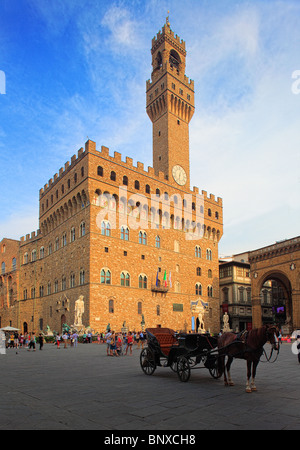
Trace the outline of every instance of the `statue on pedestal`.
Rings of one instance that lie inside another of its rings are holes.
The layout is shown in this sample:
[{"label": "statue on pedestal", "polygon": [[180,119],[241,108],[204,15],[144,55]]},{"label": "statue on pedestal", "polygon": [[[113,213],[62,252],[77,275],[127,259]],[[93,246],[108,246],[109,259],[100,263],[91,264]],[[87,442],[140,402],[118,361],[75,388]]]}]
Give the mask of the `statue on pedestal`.
[{"label": "statue on pedestal", "polygon": [[224,334],[224,332],[228,332],[233,331],[230,328],[229,321],[229,317],[227,312],[225,312],[223,316],[223,326],[222,330]]},{"label": "statue on pedestal", "polygon": [[75,306],[75,321],[74,323],[75,327],[82,327],[83,325],[82,321],[82,317],[84,313],[85,309],[84,308],[84,296],[82,295],[81,294],[77,300],[76,299]]}]

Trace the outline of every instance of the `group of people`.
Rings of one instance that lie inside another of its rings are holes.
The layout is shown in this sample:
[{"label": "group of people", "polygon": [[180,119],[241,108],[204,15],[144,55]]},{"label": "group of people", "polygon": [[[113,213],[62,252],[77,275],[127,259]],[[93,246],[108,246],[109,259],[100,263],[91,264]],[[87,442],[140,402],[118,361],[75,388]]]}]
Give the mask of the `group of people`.
[{"label": "group of people", "polygon": [[39,350],[43,349],[44,342],[44,338],[42,333],[39,334],[39,336],[36,336],[34,332],[30,334],[29,333],[21,334],[23,333],[12,332],[14,333],[10,333],[7,337],[7,348],[13,348],[17,350],[21,348],[25,348],[29,351],[31,350],[35,351],[36,349],[36,344],[39,344]]},{"label": "group of people", "polygon": [[132,351],[134,343],[138,345],[138,348],[142,347],[143,350],[146,339],[146,335],[143,331],[137,332],[133,332],[123,333],[121,332],[117,333],[114,331],[108,330],[105,335],[104,340],[107,346],[107,356],[117,356],[128,355],[126,354],[132,355]]}]

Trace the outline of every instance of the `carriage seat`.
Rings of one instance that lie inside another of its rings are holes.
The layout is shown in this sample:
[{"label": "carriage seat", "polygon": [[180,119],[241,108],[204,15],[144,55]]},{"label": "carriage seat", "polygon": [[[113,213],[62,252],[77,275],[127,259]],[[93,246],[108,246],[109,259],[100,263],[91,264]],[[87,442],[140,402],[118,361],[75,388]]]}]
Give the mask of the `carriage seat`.
[{"label": "carriage seat", "polygon": [[161,350],[164,355],[168,357],[169,354],[172,347],[179,345],[177,340],[175,331],[169,328],[148,328],[146,331],[154,335],[159,344]]},{"label": "carriage seat", "polygon": [[168,356],[171,349],[173,345],[178,345],[178,343],[176,337],[170,334],[163,333],[161,334],[157,333],[159,334],[155,334],[155,336],[158,341],[163,354],[167,356]]}]

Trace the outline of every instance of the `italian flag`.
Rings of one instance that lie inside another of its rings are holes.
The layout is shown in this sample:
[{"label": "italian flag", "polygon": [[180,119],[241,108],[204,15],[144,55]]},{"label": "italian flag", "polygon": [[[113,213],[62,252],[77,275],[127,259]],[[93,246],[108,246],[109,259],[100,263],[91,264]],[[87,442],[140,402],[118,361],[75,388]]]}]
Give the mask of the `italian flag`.
[{"label": "italian flag", "polygon": [[167,287],[167,273],[165,269],[164,275],[164,279],[163,277],[164,282],[164,286]]}]

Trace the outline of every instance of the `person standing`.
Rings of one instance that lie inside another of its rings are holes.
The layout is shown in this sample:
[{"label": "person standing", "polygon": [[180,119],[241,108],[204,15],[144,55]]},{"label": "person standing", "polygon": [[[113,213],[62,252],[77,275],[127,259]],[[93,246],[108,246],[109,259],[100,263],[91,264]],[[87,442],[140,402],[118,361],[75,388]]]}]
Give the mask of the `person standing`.
[{"label": "person standing", "polygon": [[56,337],[57,350],[58,349],[60,348],[60,344],[61,338],[59,332]]},{"label": "person standing", "polygon": [[42,350],[43,349],[44,341],[43,335],[40,333],[39,336],[38,341],[40,348],[39,346],[39,350]]},{"label": "person standing", "polygon": [[107,346],[107,356],[110,356],[110,350],[111,336],[112,334],[109,329],[105,336],[105,338]]},{"label": "person standing", "polygon": [[133,341],[133,337],[131,332],[129,332],[127,339],[127,345],[125,354],[126,356],[129,348],[130,350],[130,355],[132,355],[132,349]]}]

